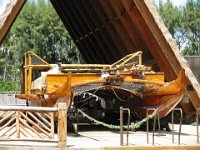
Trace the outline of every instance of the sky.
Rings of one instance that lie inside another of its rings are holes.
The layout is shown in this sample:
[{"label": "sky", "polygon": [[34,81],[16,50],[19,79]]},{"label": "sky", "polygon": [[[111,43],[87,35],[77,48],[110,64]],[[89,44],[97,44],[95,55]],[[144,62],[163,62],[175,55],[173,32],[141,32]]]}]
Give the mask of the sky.
[{"label": "sky", "polygon": [[[173,5],[180,6],[185,4],[187,0],[170,0],[175,4]],[[7,0],[0,0],[0,15],[2,13],[6,5]],[[160,0],[154,0],[157,5],[159,1]],[[167,0],[162,0],[165,1]]]},{"label": "sky", "polygon": [[0,15],[4,9],[6,5],[7,0],[0,0]]},{"label": "sky", "polygon": [[[183,6],[186,2],[188,0],[170,0],[172,1],[174,5],[179,6]],[[155,3],[158,4],[159,0],[154,0]],[[163,0],[164,3],[166,0]]]}]

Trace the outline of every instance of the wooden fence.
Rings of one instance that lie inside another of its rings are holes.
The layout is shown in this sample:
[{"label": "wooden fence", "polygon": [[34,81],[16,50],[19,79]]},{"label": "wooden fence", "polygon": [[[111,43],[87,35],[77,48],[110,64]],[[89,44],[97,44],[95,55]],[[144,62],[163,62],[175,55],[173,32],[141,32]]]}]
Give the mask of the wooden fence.
[{"label": "wooden fence", "polygon": [[[67,119],[66,114],[67,112],[65,103],[60,103],[59,105],[58,103],[58,108],[50,107],[42,107],[10,106],[1,106],[0,109],[0,141],[26,141],[47,142],[58,142],[58,146],[61,147],[65,147],[66,145],[67,129],[67,124],[66,126]],[[57,128],[58,134],[56,138],[54,130],[55,128],[55,120],[58,123]]]}]

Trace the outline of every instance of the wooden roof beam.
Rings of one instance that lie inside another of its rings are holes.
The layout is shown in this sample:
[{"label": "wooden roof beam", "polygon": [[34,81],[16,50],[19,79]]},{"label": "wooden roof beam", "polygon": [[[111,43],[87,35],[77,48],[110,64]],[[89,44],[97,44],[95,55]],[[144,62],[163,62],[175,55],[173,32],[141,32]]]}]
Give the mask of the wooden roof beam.
[{"label": "wooden roof beam", "polygon": [[[90,30],[87,23],[86,24],[83,18],[82,19],[82,14],[80,13],[78,13],[78,9],[77,5],[73,5],[73,1],[67,1],[65,2],[68,7],[69,11],[76,23],[76,26],[77,24],[79,29],[81,32],[82,30],[80,39],[85,40],[86,40],[88,41],[88,45],[92,46],[90,48],[92,49],[91,53],[94,54],[98,52],[98,51],[102,51],[102,45],[101,45],[93,39],[91,35],[88,34],[89,29]],[[96,57],[97,63],[102,63],[105,62],[103,61],[108,62],[108,59],[101,57],[98,55],[94,56]],[[85,36],[86,35],[88,36]],[[87,52],[87,49],[86,50]]]},{"label": "wooden roof beam", "polygon": [[96,32],[93,31],[94,27],[91,26],[91,20],[89,23],[88,19],[91,17],[86,13],[86,11],[83,6],[83,5],[84,4],[80,5],[82,2],[80,0],[76,1],[75,0],[70,3],[73,5],[74,8],[76,5],[77,10],[77,14],[82,21],[80,21],[85,23],[83,25],[88,28],[87,31],[86,35],[88,35],[88,39],[89,37],[94,44],[96,43],[97,47],[99,47],[99,49],[95,49],[99,51],[100,49],[103,53],[102,52],[103,56],[104,57],[100,57],[103,59],[102,63],[109,63],[109,61],[112,57],[112,55],[111,55],[109,50],[107,51],[103,50],[106,49],[107,49],[105,42],[100,35]]},{"label": "wooden roof beam", "polygon": [[[65,10],[65,14],[63,14],[69,18],[66,18],[66,22],[67,20],[69,25],[70,23],[71,29],[72,31],[76,30],[78,34],[77,37],[77,38],[82,36],[82,34],[79,29],[79,28],[76,23],[75,21],[77,21],[72,17],[72,13],[70,13],[69,6],[64,3],[64,1],[60,0],[61,5],[58,6],[62,7],[63,10]],[[100,61],[97,57],[96,58],[92,52],[93,48],[92,49],[92,44],[91,46],[87,39],[82,40],[84,41],[78,41],[81,43],[82,47],[81,54],[85,55],[84,54],[85,53],[87,54],[85,54],[91,61],[92,62],[98,62]]]},{"label": "wooden roof beam", "polygon": [[129,15],[132,21],[135,25],[139,33],[141,34],[142,38],[146,44],[148,48],[148,49],[152,55],[154,59],[157,63],[161,69],[164,68],[168,68],[167,73],[168,74],[167,79],[169,80],[173,80],[174,74],[174,73],[170,64],[166,63],[161,63],[163,62],[167,62],[167,59],[163,53],[161,53],[160,48],[157,42],[151,32],[141,15],[137,7],[135,7],[135,5],[131,4],[134,2],[130,0],[126,0],[128,1],[122,1],[122,4],[127,11],[129,11],[128,15]]},{"label": "wooden roof beam", "polygon": [[[70,34],[74,41],[76,41],[76,39],[78,38],[77,31],[76,33],[74,29],[73,31],[73,28],[71,24],[70,24],[68,19],[67,16],[63,10],[64,10],[63,5],[61,5],[60,7],[59,2],[58,0],[51,0],[51,2],[57,12],[64,24],[68,30],[69,34]],[[90,57],[86,54],[84,52],[84,47],[82,43],[80,42],[75,42],[75,43],[79,49],[79,50],[83,56],[86,61],[88,62],[92,62],[91,57]]]},{"label": "wooden roof beam", "polygon": [[117,15],[114,10],[112,6],[109,2],[109,0],[99,0],[99,2],[100,6],[98,7],[101,7],[104,12],[105,12],[108,17],[108,18],[111,23],[112,24],[110,24],[113,28],[118,34],[119,35],[118,38],[120,38],[123,42],[126,48],[126,49],[122,51],[125,51],[127,55],[128,54],[130,53],[127,51],[131,50],[132,52],[137,49],[136,48],[134,44],[131,40],[131,39],[128,34],[127,32],[121,23],[120,18],[121,17]]},{"label": "wooden roof beam", "polygon": [[102,29],[106,27],[105,26],[98,23],[96,22],[100,22],[95,20],[99,19],[95,16],[97,16],[95,12],[93,13],[90,12],[91,7],[88,7],[87,3],[85,2],[87,1],[79,0],[78,0],[81,7],[82,5],[84,9],[86,14],[84,15],[88,17],[84,18],[89,22],[91,23],[89,24],[93,24],[93,27],[91,26],[92,33],[96,34],[98,40],[103,41],[105,42],[108,47],[110,54],[108,54],[112,56],[112,59],[109,59],[109,63],[113,63],[114,62],[110,62],[114,57],[114,61],[118,60],[120,58],[115,55],[114,50],[118,49],[117,48],[117,47],[113,41],[111,39],[110,41],[110,36],[107,32],[107,34],[105,34],[99,31],[104,30]]},{"label": "wooden roof beam", "polygon": [[[97,15],[100,20],[101,24],[101,26],[104,25],[105,27],[104,26],[105,32],[102,34],[107,34],[107,33],[109,34],[111,38],[110,40],[112,40],[115,44],[117,47],[118,48],[114,50],[116,54],[116,50],[117,52],[118,50],[119,58],[124,56],[127,55],[127,52],[124,52],[124,51],[126,48],[123,42],[119,37],[119,35],[116,31],[111,25],[110,27],[111,22],[110,21],[106,16],[106,15],[102,9],[102,7],[99,7],[100,5],[98,1],[91,0],[88,0],[84,2],[89,2],[90,5],[94,11],[92,12],[96,12]],[[104,31],[104,30],[99,31],[102,32]]]},{"label": "wooden roof beam", "polygon": [[[167,63],[172,65],[171,67],[176,74],[175,76],[177,76],[181,68],[184,68],[186,72],[186,75],[189,81],[193,87],[193,91],[189,91],[189,95],[192,102],[195,107],[196,108],[200,108],[200,86],[196,78],[190,68],[187,62],[184,58],[180,53],[178,46],[175,41],[172,37],[168,30],[165,26],[158,13],[155,6],[153,5],[151,0],[147,0],[143,1],[139,0],[135,0],[135,5],[136,3],[137,7],[145,20],[146,23],[149,27],[154,35],[154,39],[159,43],[160,49],[160,50],[163,54],[163,55],[167,57],[167,61],[161,63]],[[169,68],[163,68],[165,72]],[[168,73],[167,76],[171,76]]]},{"label": "wooden roof beam", "polygon": [[[135,25],[134,24],[131,20],[129,14],[128,16],[128,11],[124,8],[121,1],[119,0],[110,0],[110,2],[118,16],[119,16],[121,22],[127,32],[127,33],[130,37],[132,41],[135,45],[136,49],[134,51],[135,52],[139,50],[146,50],[147,48],[147,47],[142,38],[140,34],[136,29]],[[143,60],[146,60],[150,58],[151,59],[152,57],[150,52],[147,52],[143,53],[143,58],[146,58]],[[133,51],[129,51],[131,52],[129,53],[133,53]]]},{"label": "wooden roof beam", "polygon": [[7,0],[7,4],[5,10],[0,16],[0,44],[2,43],[6,35],[14,22],[24,5],[26,1],[27,0]]}]

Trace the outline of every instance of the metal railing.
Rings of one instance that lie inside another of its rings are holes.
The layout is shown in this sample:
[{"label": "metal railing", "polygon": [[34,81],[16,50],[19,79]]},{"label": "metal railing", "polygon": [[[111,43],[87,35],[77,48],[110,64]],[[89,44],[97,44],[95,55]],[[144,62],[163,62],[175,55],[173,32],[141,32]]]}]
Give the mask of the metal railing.
[{"label": "metal railing", "polygon": [[[158,119],[158,124],[159,132],[160,134],[160,124],[159,109],[161,107],[156,107],[152,108],[148,108],[146,109],[146,113],[147,117],[149,115],[149,111],[153,111],[155,113],[154,118],[153,128],[152,139],[152,145],[156,144],[155,143],[155,138],[154,140],[155,133],[156,119]],[[180,111],[181,116],[180,117],[179,129],[178,136],[178,143],[180,146],[180,140],[181,128],[182,124],[183,112],[181,108],[173,108],[172,111],[172,132],[171,130],[172,136],[172,142],[174,145],[174,111]],[[148,119],[146,123],[147,139],[147,144],[149,144],[149,123]],[[166,108],[168,108],[167,106]]]},{"label": "metal railing", "polygon": [[196,120],[197,134],[197,143],[199,143],[199,114],[200,108],[197,108],[196,111]]},{"label": "metal railing", "polygon": [[129,132],[130,118],[130,110],[131,109],[127,108],[120,107],[120,146],[123,146],[123,142],[124,142],[123,137],[124,131],[123,130],[124,126],[123,128],[124,124],[123,125],[124,120],[124,116],[123,118],[124,111],[127,111],[128,112],[128,116],[127,129],[127,139],[126,137],[127,141],[127,144],[126,145],[128,146]]}]

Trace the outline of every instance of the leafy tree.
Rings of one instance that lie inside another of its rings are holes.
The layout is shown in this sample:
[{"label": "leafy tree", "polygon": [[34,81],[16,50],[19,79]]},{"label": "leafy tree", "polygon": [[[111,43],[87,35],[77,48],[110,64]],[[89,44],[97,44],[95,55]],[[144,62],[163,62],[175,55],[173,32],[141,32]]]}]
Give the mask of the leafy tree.
[{"label": "leafy tree", "polygon": [[180,13],[178,7],[173,5],[174,4],[170,1],[172,0],[167,0],[164,4],[162,0],[160,0],[159,3],[158,11],[160,12],[161,16],[162,17],[165,24],[169,30],[170,32],[173,36],[175,35],[180,24],[179,23]]},{"label": "leafy tree", "polygon": [[158,10],[165,24],[169,31],[176,40],[179,46],[179,48],[181,48],[182,36],[181,19],[181,10],[180,12],[181,8],[179,6],[179,8],[172,3],[171,0],[167,0],[165,3],[161,0],[159,0],[159,3]]},{"label": "leafy tree", "polygon": [[[20,81],[20,66],[22,65],[23,57],[25,52],[31,50],[37,54],[45,60],[50,63],[57,63],[61,60],[64,63],[78,63],[83,62],[77,48],[68,33],[56,12],[49,1],[41,0],[28,0],[16,20],[14,24],[3,43],[0,48],[0,71],[1,75],[0,78],[7,83],[6,80],[12,80],[13,82],[18,81],[18,85]],[[0,86],[4,86],[6,85],[1,83],[0,81]]]},{"label": "leafy tree", "polygon": [[183,30],[183,34],[185,41],[185,47],[184,51],[183,51],[185,55],[199,55],[200,53],[200,0],[195,1],[191,0],[188,0],[185,7],[183,9],[182,22],[183,22],[182,26]]},{"label": "leafy tree", "polygon": [[165,24],[174,38],[175,38],[179,46],[179,47],[182,51],[183,55],[199,55],[200,53],[200,0],[187,0],[187,2],[185,6],[178,7],[174,6],[171,0],[167,0],[165,3],[161,0],[159,0],[158,10]]}]

